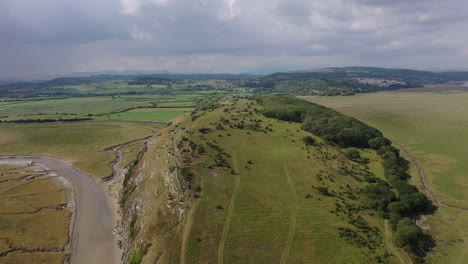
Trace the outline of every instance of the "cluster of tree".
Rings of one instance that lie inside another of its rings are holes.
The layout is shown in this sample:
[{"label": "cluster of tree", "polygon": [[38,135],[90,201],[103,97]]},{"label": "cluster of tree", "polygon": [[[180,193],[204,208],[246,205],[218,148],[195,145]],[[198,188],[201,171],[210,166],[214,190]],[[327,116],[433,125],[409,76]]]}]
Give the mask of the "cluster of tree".
[{"label": "cluster of tree", "polygon": [[349,159],[362,164],[368,164],[370,160],[361,156],[360,152],[355,149],[351,148],[347,149],[346,149],[343,154]]},{"label": "cluster of tree", "polygon": [[73,122],[82,121],[91,120],[91,118],[80,118],[74,117],[76,118],[68,119],[61,119],[63,118],[57,119],[27,119],[7,120],[0,120],[0,123],[39,123],[58,122]]},{"label": "cluster of tree", "polygon": [[196,111],[204,111],[213,110],[218,108],[221,107],[221,104],[215,100],[214,100],[211,98],[207,98],[195,102],[196,104]]},{"label": "cluster of tree", "polygon": [[315,140],[310,136],[307,136],[303,138],[303,142],[304,142],[306,146],[314,145],[315,144]]},{"label": "cluster of tree", "polygon": [[372,92],[384,90],[393,90],[397,89],[421,87],[424,85],[420,82],[404,81],[392,84],[373,84],[360,82],[354,78],[334,78],[330,79],[318,78],[312,78],[310,79],[289,80],[279,79],[261,79],[255,82],[248,82],[243,86],[255,88],[257,93],[291,94],[304,96],[309,95],[332,96],[341,95],[345,96],[360,93]]},{"label": "cluster of tree", "polygon": [[[393,229],[396,233],[395,237],[398,246],[403,247],[413,254],[416,261],[423,261],[418,255],[434,245],[432,239],[421,230],[410,218],[422,214],[433,213],[436,209],[432,202],[414,186],[407,183],[409,162],[399,155],[399,150],[391,146],[391,141],[384,137],[381,132],[357,120],[330,109],[295,98],[274,96],[263,96],[254,98],[263,106],[262,113],[266,116],[282,120],[302,123],[302,129],[321,137],[326,140],[337,144],[343,147],[353,147],[370,148],[376,150],[381,158],[388,182],[375,177],[366,177],[368,184],[362,191],[369,199],[368,207],[378,211],[385,217],[389,219]],[[357,151],[349,150],[345,154],[348,158],[357,160],[361,158]]]},{"label": "cluster of tree", "polygon": [[332,96],[341,95],[345,96],[352,95],[359,93],[364,93],[385,90],[391,90],[407,88],[423,87],[422,83],[416,82],[407,82],[407,81],[396,84],[385,86],[383,85],[363,83],[351,78],[345,78],[341,79],[318,79],[300,80],[282,81],[275,85],[269,92],[281,93],[285,93],[297,95],[309,95]]},{"label": "cluster of tree", "polygon": [[[446,82],[451,80],[452,75],[461,76],[463,72],[456,74],[438,73],[427,71],[423,71],[404,69],[392,69],[373,67],[334,67],[325,69],[317,71],[296,72],[288,73],[276,73],[263,77],[270,80],[297,80],[320,79],[332,79],[355,78],[378,78],[387,79],[404,80],[414,82]],[[464,72],[466,76],[467,72]]]},{"label": "cluster of tree", "polygon": [[[424,233],[425,232],[410,219],[418,215],[432,213],[437,209],[425,194],[420,193],[416,187],[407,183],[407,179],[410,177],[407,172],[409,168],[409,162],[399,155],[399,151],[391,145],[390,141],[383,137],[371,139],[369,144],[371,148],[375,149],[381,158],[385,173],[388,183],[382,180],[378,180],[374,183],[371,183],[362,190],[371,201],[369,205],[370,207],[379,211],[387,217],[390,221],[392,228],[396,233],[396,241],[397,245],[404,248],[408,251],[414,253],[414,260],[417,262],[422,262],[420,256],[434,245],[432,238]],[[396,191],[397,195],[395,195],[394,190]]]},{"label": "cluster of tree", "polygon": [[359,147],[368,148],[370,140],[375,138],[382,137],[382,133],[376,129],[371,127],[366,124],[361,122],[354,118],[346,116],[338,112],[328,108],[302,100],[289,97],[277,96],[260,96],[255,98],[263,107],[262,114],[266,116],[286,121],[297,122],[302,123],[302,129],[321,137],[326,140],[337,144],[343,147]]},{"label": "cluster of tree", "polygon": [[164,78],[152,77],[137,77],[135,78],[127,81],[128,85],[149,85],[153,84],[164,85],[168,85],[170,84],[172,80]]}]

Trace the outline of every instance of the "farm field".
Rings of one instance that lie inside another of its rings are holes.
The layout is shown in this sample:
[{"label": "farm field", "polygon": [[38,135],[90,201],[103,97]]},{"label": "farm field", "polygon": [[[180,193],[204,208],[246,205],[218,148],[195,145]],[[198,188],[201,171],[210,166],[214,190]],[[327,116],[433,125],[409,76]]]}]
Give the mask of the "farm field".
[{"label": "farm field", "polygon": [[110,115],[140,108],[176,108],[171,111],[185,111],[188,109],[180,110],[180,108],[193,108],[197,99],[204,99],[213,96],[221,96],[230,93],[224,92],[196,91],[194,92],[174,92],[174,94],[155,94],[133,95],[101,96],[82,97],[60,98],[44,98],[40,100],[36,98],[30,100],[24,99],[0,101],[0,121],[27,120],[54,119],[64,119],[87,118],[104,115]]},{"label": "farm field", "polygon": [[72,212],[65,207],[70,202],[69,191],[66,186],[55,178],[53,173],[47,172],[41,167],[32,163],[20,162],[5,160],[0,160],[0,263],[16,263],[20,264],[35,263],[46,263],[61,264],[68,253],[66,247],[69,241],[69,223]]},{"label": "farm field", "polygon": [[52,118],[56,119],[61,118],[79,118],[88,117],[88,115],[101,114],[112,112],[118,112],[133,108],[152,105],[145,101],[126,100],[125,98],[99,97],[87,97],[85,98],[51,99],[30,101],[0,102],[1,116],[3,120],[28,119],[47,119]]},{"label": "farm field", "polygon": [[173,119],[177,117],[191,112],[195,108],[139,108],[128,111],[119,113],[97,116],[94,118],[101,119],[101,118],[108,119],[121,119],[144,120],[158,120],[167,121]]},{"label": "farm field", "polygon": [[80,85],[74,85],[56,86],[51,88],[50,90],[53,94],[54,91],[59,93],[72,94],[94,94],[103,95],[132,93],[153,92],[161,92],[170,91],[166,85],[159,85],[155,84],[151,85],[128,85],[128,82],[125,80],[116,80],[114,81],[107,81],[88,84]]},{"label": "farm field", "polygon": [[74,162],[74,166],[97,177],[106,177],[110,175],[111,171],[108,165],[115,159],[115,154],[103,150],[109,147],[153,135],[157,131],[166,126],[166,124],[150,123],[118,122],[103,122],[86,121],[82,122],[60,123],[20,124],[4,124],[0,125],[0,155],[44,155],[57,157]]},{"label": "farm field", "polygon": [[[34,97],[40,97],[45,95],[50,96],[109,96],[147,94],[167,93],[194,90],[211,92],[219,89],[228,90],[238,88],[231,85],[232,81],[222,80],[181,80],[174,79],[158,80],[154,79],[152,83],[148,83],[148,81],[137,82],[130,76],[126,76],[131,80],[124,80],[125,76],[119,76],[123,79],[117,80],[96,80],[95,82],[84,84],[74,84],[59,85],[56,83],[52,83],[38,87],[32,90],[25,92],[27,96]],[[68,80],[72,83],[77,83],[76,80]],[[248,88],[241,91],[251,90]],[[17,89],[12,89],[17,91]]]},{"label": "farm field", "polygon": [[[304,97],[304,99],[329,107],[359,119],[377,128],[409,150],[412,154],[423,166],[430,185],[430,190],[442,199],[444,203],[455,206],[468,206],[468,151],[466,147],[468,143],[468,88],[457,84],[445,84],[441,85],[427,85],[423,88],[364,94],[346,97]],[[439,205],[439,209],[434,216],[428,218],[427,222],[438,240],[438,244],[430,258],[435,263],[468,263],[468,227],[466,223],[468,219],[468,211],[460,209],[448,208]],[[417,169],[414,167],[412,175],[414,184],[421,185]]]}]

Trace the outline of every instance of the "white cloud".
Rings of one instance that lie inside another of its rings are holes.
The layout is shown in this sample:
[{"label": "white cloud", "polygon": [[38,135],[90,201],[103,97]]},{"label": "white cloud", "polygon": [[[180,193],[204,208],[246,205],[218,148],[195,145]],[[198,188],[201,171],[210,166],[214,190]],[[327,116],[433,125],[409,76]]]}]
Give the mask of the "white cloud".
[{"label": "white cloud", "polygon": [[139,28],[135,25],[133,25],[129,30],[132,39],[137,40],[152,40],[154,39],[151,33],[150,33]]},{"label": "white cloud", "polygon": [[137,15],[140,11],[142,5],[142,1],[140,0],[120,0],[120,2],[122,10],[123,13],[129,15]]},{"label": "white cloud", "polygon": [[237,5],[236,0],[224,0],[225,7],[225,11],[221,14],[220,19],[223,20],[233,19],[239,15],[240,11],[239,7]]},{"label": "white cloud", "polygon": [[142,8],[146,5],[152,5],[161,6],[167,4],[169,0],[120,0],[120,2],[121,8],[123,13],[127,15],[139,15],[141,12]]}]

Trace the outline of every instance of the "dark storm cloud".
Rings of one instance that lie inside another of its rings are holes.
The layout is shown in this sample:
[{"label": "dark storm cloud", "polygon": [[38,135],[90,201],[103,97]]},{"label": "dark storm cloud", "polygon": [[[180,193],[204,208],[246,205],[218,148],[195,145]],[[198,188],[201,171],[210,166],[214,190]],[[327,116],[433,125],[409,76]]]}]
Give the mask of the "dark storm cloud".
[{"label": "dark storm cloud", "polygon": [[468,39],[463,33],[468,25],[468,2],[464,0],[416,0],[412,1],[394,0],[220,0],[86,0],[82,1],[60,0],[18,0],[12,1],[0,0],[0,77],[23,77],[64,74],[68,72],[131,68],[136,69],[197,72],[208,71],[218,72],[227,71],[238,72],[318,67],[322,66],[365,65],[424,68],[467,68],[468,47],[465,43]]}]

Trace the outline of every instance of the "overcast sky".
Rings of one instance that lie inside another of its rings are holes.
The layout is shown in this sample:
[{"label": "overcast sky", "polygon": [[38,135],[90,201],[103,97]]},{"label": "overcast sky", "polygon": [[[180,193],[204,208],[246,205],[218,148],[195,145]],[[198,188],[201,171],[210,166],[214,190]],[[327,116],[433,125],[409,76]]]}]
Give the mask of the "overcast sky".
[{"label": "overcast sky", "polygon": [[425,69],[468,69],[468,0],[462,0],[118,0],[0,0],[0,78],[42,78],[69,74],[73,72],[128,69],[157,71],[166,70],[173,72],[268,72],[307,69],[320,67],[357,65]]}]

